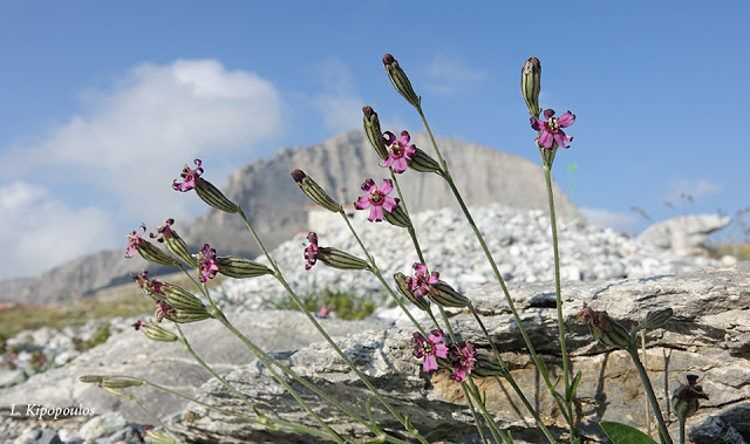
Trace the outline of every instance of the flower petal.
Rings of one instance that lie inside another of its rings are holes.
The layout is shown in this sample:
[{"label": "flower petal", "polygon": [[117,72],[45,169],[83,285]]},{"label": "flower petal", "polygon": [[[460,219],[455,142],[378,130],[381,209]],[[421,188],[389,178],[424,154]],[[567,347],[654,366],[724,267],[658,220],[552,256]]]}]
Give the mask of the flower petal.
[{"label": "flower petal", "polygon": [[374,221],[378,221],[378,222],[383,220],[383,208],[380,206],[372,206],[370,209],[370,213],[368,218],[371,222]]},{"label": "flower petal", "polygon": [[563,128],[569,127],[575,123],[576,116],[569,111],[566,111],[565,113],[558,118],[558,124]]},{"label": "flower petal", "polygon": [[389,131],[385,131],[383,134],[385,140],[387,145],[392,145],[397,140],[395,135],[393,132]]},{"label": "flower petal", "polygon": [[398,205],[398,200],[393,198],[385,198],[382,204],[382,208],[384,208],[387,212],[391,213]]},{"label": "flower petal", "polygon": [[437,362],[435,356],[431,355],[427,355],[424,359],[422,368],[423,372],[428,373],[432,371],[434,371],[438,369]]},{"label": "flower petal", "polygon": [[538,145],[541,147],[546,148],[548,149],[552,147],[553,141],[553,137],[551,133],[549,131],[543,130],[537,140]]},{"label": "flower petal", "polygon": [[371,193],[377,189],[376,185],[373,179],[369,178],[365,180],[361,186],[361,190],[367,193]]},{"label": "flower petal", "polygon": [[371,206],[368,196],[360,196],[357,200],[354,205],[356,209],[361,210],[368,208]]},{"label": "flower petal", "polygon": [[386,195],[390,193],[393,189],[393,184],[391,180],[389,179],[384,179],[383,182],[380,187],[380,191],[384,194]]}]

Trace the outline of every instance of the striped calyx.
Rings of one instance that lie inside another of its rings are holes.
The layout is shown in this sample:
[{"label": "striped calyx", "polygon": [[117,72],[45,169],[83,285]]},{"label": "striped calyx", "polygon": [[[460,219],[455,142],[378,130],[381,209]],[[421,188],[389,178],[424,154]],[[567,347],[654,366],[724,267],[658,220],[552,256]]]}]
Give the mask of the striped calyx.
[{"label": "striped calyx", "polygon": [[158,341],[165,342],[175,342],[178,338],[175,334],[168,330],[154,323],[146,322],[139,329],[147,338]]},{"label": "striped calyx", "polygon": [[399,272],[393,275],[394,279],[397,288],[401,294],[405,297],[412,303],[419,308],[425,311],[429,311],[430,303],[426,298],[422,297],[418,297],[412,292],[407,283],[407,277],[403,274]]},{"label": "striped calyx", "polygon": [[271,269],[263,265],[244,258],[236,257],[219,257],[215,260],[219,268],[219,273],[229,277],[241,279],[246,278],[251,278],[273,273]]},{"label": "striped calyx", "polygon": [[292,177],[306,196],[316,204],[332,212],[339,212],[342,210],[342,206],[332,198],[313,180],[301,170],[297,169],[291,172]]},{"label": "striped calyx", "polygon": [[184,289],[176,285],[170,284],[166,284],[163,288],[163,300],[169,304],[172,307],[176,309],[205,309],[204,305],[196,296]]},{"label": "striped calyx", "polygon": [[411,222],[407,213],[403,210],[402,205],[398,204],[391,212],[383,211],[383,219],[387,222],[395,226],[406,228],[410,226]]},{"label": "striped calyx", "polygon": [[541,82],[541,65],[539,59],[535,57],[531,57],[523,64],[521,74],[521,91],[528,110],[531,116],[536,117],[540,116],[541,110],[539,103],[539,98]]},{"label": "striped calyx", "polygon": [[215,208],[228,213],[236,213],[240,210],[239,206],[230,200],[217,188],[209,182],[199,177],[195,179],[195,191],[201,199],[209,205]]},{"label": "striped calyx", "polygon": [[364,270],[369,268],[368,262],[341,250],[329,247],[318,247],[318,260],[333,268],[348,270]]},{"label": "striped calyx", "polygon": [[429,173],[432,172],[440,173],[442,171],[440,166],[436,160],[435,160],[425,152],[417,147],[416,150],[412,155],[408,162],[409,167],[417,171]]},{"label": "striped calyx", "polygon": [[472,373],[477,376],[482,377],[496,376],[507,377],[509,374],[506,368],[495,360],[483,354],[476,354],[476,361],[474,369]]},{"label": "striped calyx", "polygon": [[640,329],[650,330],[662,327],[673,315],[673,309],[669,307],[664,307],[666,308],[662,308],[650,311],[646,316],[641,322],[639,326]]},{"label": "striped calyx", "polygon": [[442,280],[430,285],[430,289],[428,296],[432,302],[433,302],[444,307],[451,307],[462,308],[470,305],[470,300],[443,281]]},{"label": "striped calyx", "polygon": [[165,253],[160,249],[150,242],[144,239],[140,239],[136,246],[136,250],[145,260],[167,266],[172,266],[177,265],[178,262],[173,258]]},{"label": "striped calyx", "polygon": [[140,380],[126,378],[112,377],[104,377],[102,381],[99,383],[101,387],[105,388],[114,389],[122,389],[140,386],[144,384],[144,381]]},{"label": "striped calyx", "polygon": [[181,238],[173,231],[173,235],[168,237],[164,237],[164,244],[169,251],[181,260],[193,268],[197,266],[197,262],[194,256],[190,253],[187,245],[182,238]]},{"label": "striped calyx", "polygon": [[363,121],[364,131],[369,142],[383,161],[388,158],[388,151],[379,120],[377,113],[369,106],[365,106],[363,109]]},{"label": "striped calyx", "polygon": [[383,64],[390,81],[395,89],[413,106],[420,109],[421,103],[421,99],[414,90],[407,76],[400,66],[397,60],[390,54],[386,54],[383,58]]}]

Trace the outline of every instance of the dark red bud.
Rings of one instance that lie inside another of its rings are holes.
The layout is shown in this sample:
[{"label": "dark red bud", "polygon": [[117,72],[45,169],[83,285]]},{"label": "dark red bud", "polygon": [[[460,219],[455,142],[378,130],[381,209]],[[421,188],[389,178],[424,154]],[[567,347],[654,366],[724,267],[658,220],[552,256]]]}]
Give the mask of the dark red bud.
[{"label": "dark red bud", "polygon": [[364,106],[362,109],[364,116],[369,120],[372,116],[376,114],[373,108],[368,105],[369,106]]},{"label": "dark red bud", "polygon": [[382,60],[384,65],[387,66],[395,62],[395,58],[390,54],[386,54],[383,56],[383,60]]},{"label": "dark red bud", "polygon": [[302,182],[306,176],[306,175],[302,170],[296,169],[291,172],[291,174],[292,178],[298,183]]}]

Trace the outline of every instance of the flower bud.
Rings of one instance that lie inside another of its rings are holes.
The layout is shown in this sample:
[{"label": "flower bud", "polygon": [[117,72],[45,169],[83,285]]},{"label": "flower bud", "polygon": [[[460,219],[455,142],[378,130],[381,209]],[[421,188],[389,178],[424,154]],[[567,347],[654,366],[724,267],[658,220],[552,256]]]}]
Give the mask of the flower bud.
[{"label": "flower bud", "polygon": [[144,239],[140,239],[136,246],[136,250],[145,260],[167,266],[174,266],[179,263],[173,258],[165,253],[160,249],[150,242]]},{"label": "flower bud", "polygon": [[163,243],[169,251],[191,267],[195,267],[197,263],[193,255],[190,254],[187,244],[185,242],[172,227],[174,220],[170,218],[165,221],[165,223],[157,228],[158,234],[151,233],[150,238],[156,238],[159,243]]},{"label": "flower bud", "polygon": [[219,268],[219,273],[229,277],[241,279],[246,278],[251,278],[273,273],[274,272],[264,265],[252,261],[247,259],[236,257],[218,257],[216,261]]},{"label": "flower bud", "polygon": [[411,158],[407,161],[410,168],[411,168],[417,171],[429,173],[432,172],[441,173],[442,170],[438,162],[421,149],[417,148]]},{"label": "flower bud", "polygon": [[538,117],[541,111],[539,104],[539,99],[541,80],[541,65],[539,59],[535,57],[531,57],[523,64],[521,74],[521,91],[529,112],[533,117]]},{"label": "flower bud", "polygon": [[194,295],[181,287],[171,284],[166,284],[163,288],[163,299],[172,307],[176,309],[200,310],[205,308],[204,304]]},{"label": "flower bud", "polygon": [[702,386],[697,383],[698,375],[687,374],[688,385],[681,384],[673,393],[672,402],[674,409],[675,415],[682,420],[692,416],[696,413],[700,406],[699,399],[709,399],[709,396],[703,392]]},{"label": "flower bud", "polygon": [[673,309],[669,307],[649,311],[646,317],[640,322],[639,329],[649,330],[659,328],[663,326],[673,315]]},{"label": "flower bud", "polygon": [[407,213],[403,210],[402,205],[397,205],[391,212],[383,211],[383,217],[385,221],[395,226],[406,228],[410,226],[411,222]]},{"label": "flower bud", "polygon": [[609,317],[606,311],[596,311],[592,309],[584,304],[583,309],[576,316],[577,320],[582,324],[589,325],[593,336],[603,345],[626,350],[632,350],[635,346],[628,331],[623,325]]},{"label": "flower bud", "polygon": [[431,301],[444,307],[453,307],[462,308],[470,305],[470,300],[443,281],[442,280],[430,285],[430,292],[427,294]]},{"label": "flower bud", "polygon": [[100,386],[104,388],[117,389],[122,389],[140,386],[145,383],[141,380],[127,378],[111,377],[106,377],[101,381]]},{"label": "flower bud", "polygon": [[483,354],[477,354],[475,366],[472,373],[480,377],[498,376],[503,377],[508,377],[509,373],[506,368],[495,360]]},{"label": "flower bud", "polygon": [[338,249],[329,247],[318,247],[318,260],[331,267],[339,269],[350,270],[364,270],[369,268],[368,262],[364,260]]},{"label": "flower bud", "polygon": [[96,375],[85,375],[80,377],[79,378],[80,382],[87,383],[94,383],[98,384],[102,382],[103,381],[105,377],[104,376]]},{"label": "flower bud", "polygon": [[370,144],[375,150],[382,160],[386,160],[388,157],[388,151],[379,120],[377,113],[369,106],[365,106],[363,109],[363,119],[364,131]]},{"label": "flower bud", "polygon": [[430,303],[426,298],[422,297],[417,297],[409,288],[407,281],[407,277],[403,274],[399,272],[399,273],[394,274],[394,281],[396,282],[396,286],[400,293],[406,297],[409,301],[419,308],[425,311],[429,311]]},{"label": "flower bud", "polygon": [[302,170],[297,169],[292,171],[291,175],[305,195],[314,202],[322,207],[327,209],[332,212],[339,212],[342,210],[342,206],[332,198],[313,180],[305,174]]},{"label": "flower bud", "polygon": [[209,205],[215,208],[228,213],[238,213],[240,210],[239,206],[230,200],[217,188],[209,182],[199,176],[196,180],[195,191],[200,198]]},{"label": "flower bud", "polygon": [[421,103],[421,99],[415,92],[408,78],[395,59],[391,54],[386,54],[383,58],[383,63],[389,79],[396,90],[413,106],[420,109]]},{"label": "flower bud", "polygon": [[204,306],[201,308],[176,308],[169,314],[168,319],[175,322],[180,323],[188,323],[201,321],[212,317],[208,312]]},{"label": "flower bud", "polygon": [[178,340],[178,338],[175,334],[168,330],[162,327],[157,324],[147,322],[140,325],[139,330],[148,338],[156,341],[167,342],[174,342]]}]

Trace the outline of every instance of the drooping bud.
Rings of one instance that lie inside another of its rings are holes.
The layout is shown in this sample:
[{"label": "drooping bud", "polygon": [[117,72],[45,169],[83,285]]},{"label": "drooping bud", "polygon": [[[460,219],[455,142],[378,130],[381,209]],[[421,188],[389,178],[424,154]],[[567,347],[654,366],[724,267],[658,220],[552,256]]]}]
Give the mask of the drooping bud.
[{"label": "drooping bud", "polygon": [[470,305],[470,300],[442,280],[430,285],[430,289],[428,296],[432,302],[433,302],[444,307],[453,307],[462,308]]},{"label": "drooping bud", "polygon": [[100,386],[104,388],[117,389],[122,389],[140,386],[144,384],[144,381],[136,379],[125,378],[115,377],[106,377],[100,382]]},{"label": "drooping bud", "polygon": [[422,297],[417,297],[411,290],[407,282],[407,277],[403,274],[399,272],[399,273],[394,274],[394,281],[396,282],[396,286],[400,293],[406,297],[412,303],[419,308],[425,311],[429,311],[430,303],[426,298]]},{"label": "drooping bud", "polygon": [[167,342],[174,342],[178,340],[178,338],[175,334],[168,330],[156,324],[149,322],[143,322],[138,329],[140,331],[148,338],[156,341]]},{"label": "drooping bud", "polygon": [[386,211],[383,212],[383,216],[384,220],[393,225],[404,228],[409,227],[411,224],[408,214],[403,210],[403,206],[399,204],[390,212]]},{"label": "drooping bud", "polygon": [[209,205],[215,208],[228,213],[238,213],[240,209],[239,206],[227,198],[219,189],[209,182],[199,176],[196,181],[195,191],[200,198]]},{"label": "drooping bud", "polygon": [[628,331],[623,325],[609,317],[606,311],[597,311],[592,309],[584,304],[583,308],[576,316],[578,322],[585,325],[589,325],[593,336],[603,345],[626,350],[632,350],[635,346]]},{"label": "drooping bud", "polygon": [[673,315],[673,309],[669,307],[651,310],[641,322],[640,321],[639,327],[640,329],[649,330],[659,328],[663,326]]},{"label": "drooping bud", "polygon": [[164,296],[163,297],[164,301],[172,307],[176,309],[201,310],[205,310],[205,306],[196,296],[184,289],[176,285],[170,284],[166,284],[163,289]]},{"label": "drooping bud", "polygon": [[150,238],[156,238],[158,242],[163,243],[169,251],[191,267],[195,267],[197,264],[195,257],[190,253],[187,245],[185,242],[172,227],[174,223],[174,219],[170,218],[165,221],[165,223],[157,228],[157,234],[151,233]]},{"label": "drooping bud", "polygon": [[421,103],[421,99],[415,92],[406,74],[401,68],[395,58],[390,54],[385,54],[383,58],[383,63],[389,79],[396,90],[413,106],[420,109]]},{"label": "drooping bud", "polygon": [[291,172],[292,177],[306,196],[312,200],[315,203],[332,212],[339,212],[342,210],[342,206],[332,198],[313,180],[301,170],[296,169]]},{"label": "drooping bud", "polygon": [[521,91],[529,112],[533,117],[538,117],[541,111],[539,104],[539,99],[541,80],[541,65],[539,59],[535,57],[531,57],[523,64],[521,74]]},{"label": "drooping bud", "polygon": [[334,268],[348,270],[364,270],[369,268],[368,262],[364,260],[338,249],[329,247],[318,247],[317,259],[329,266]]},{"label": "drooping bud", "polygon": [[236,257],[218,257],[216,261],[219,268],[219,273],[229,277],[241,279],[246,278],[251,278],[273,273],[273,271],[264,265],[252,261],[244,258]]},{"label": "drooping bud", "polygon": [[473,372],[476,376],[483,377],[495,376],[508,377],[509,374],[506,368],[495,360],[483,354],[476,354],[476,363]]},{"label": "drooping bud", "polygon": [[698,382],[698,375],[687,374],[687,385],[682,384],[673,392],[672,403],[676,416],[682,420],[692,416],[696,413],[700,406],[699,399],[709,399],[708,394],[704,393],[702,387]]},{"label": "drooping bud", "polygon": [[443,172],[438,162],[421,149],[417,148],[416,149],[412,156],[408,161],[409,167],[417,171],[422,172],[430,173],[432,172],[439,173]]},{"label": "drooping bud", "polygon": [[363,119],[364,131],[370,144],[375,150],[382,160],[386,160],[388,157],[388,151],[379,120],[377,113],[369,106],[365,106],[363,109]]}]

